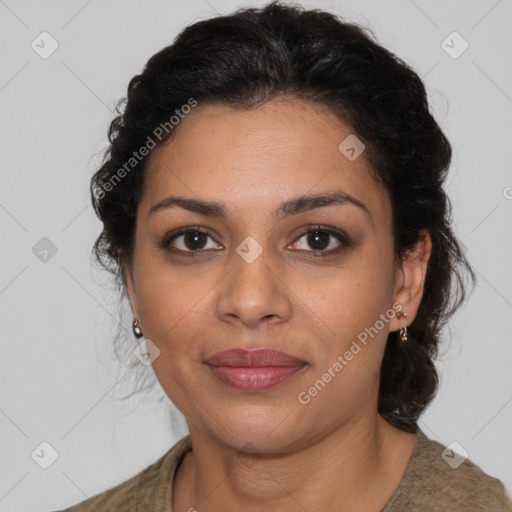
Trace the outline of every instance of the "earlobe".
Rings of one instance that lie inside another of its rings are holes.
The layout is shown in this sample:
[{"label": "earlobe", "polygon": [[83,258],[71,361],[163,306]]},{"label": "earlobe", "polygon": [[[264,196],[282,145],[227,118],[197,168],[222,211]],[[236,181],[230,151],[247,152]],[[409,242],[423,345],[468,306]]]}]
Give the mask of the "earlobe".
[{"label": "earlobe", "polygon": [[423,294],[428,262],[432,251],[432,244],[430,236],[426,229],[420,230],[420,236],[413,250],[408,253],[403,259],[397,271],[397,276],[398,288],[395,292],[394,300],[402,306],[401,310],[407,314],[407,320],[396,320],[390,327],[390,331],[395,331],[412,323],[419,307]]},{"label": "earlobe", "polygon": [[132,328],[134,336],[137,338],[143,337],[143,333],[141,327],[139,312],[136,297],[132,268],[131,264],[123,264],[122,269],[123,274],[123,278],[126,290],[133,316]]},{"label": "earlobe", "polygon": [[136,318],[139,318],[135,292],[131,268],[128,264],[123,264],[122,270],[123,272],[123,276],[127,294],[130,304],[133,316]]}]

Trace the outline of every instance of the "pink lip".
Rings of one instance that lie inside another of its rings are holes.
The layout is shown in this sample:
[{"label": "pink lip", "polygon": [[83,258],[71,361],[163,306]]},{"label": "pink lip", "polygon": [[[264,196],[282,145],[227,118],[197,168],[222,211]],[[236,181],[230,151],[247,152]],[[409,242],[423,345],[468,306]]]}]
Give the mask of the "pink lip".
[{"label": "pink lip", "polygon": [[267,389],[289,379],[305,366],[305,362],[285,353],[266,348],[252,350],[238,349],[232,349],[216,353],[208,358],[206,362],[207,366],[219,380],[239,390],[252,391],[258,391]]}]

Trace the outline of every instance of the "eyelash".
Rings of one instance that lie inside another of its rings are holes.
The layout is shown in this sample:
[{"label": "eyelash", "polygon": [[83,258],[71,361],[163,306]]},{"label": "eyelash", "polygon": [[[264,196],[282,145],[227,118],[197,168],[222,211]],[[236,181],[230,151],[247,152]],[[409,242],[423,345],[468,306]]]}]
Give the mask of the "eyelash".
[{"label": "eyelash", "polygon": [[[331,236],[338,240],[342,244],[338,248],[327,251],[323,250],[313,250],[309,251],[299,250],[299,252],[309,252],[314,257],[326,257],[342,251],[343,249],[351,246],[350,238],[344,233],[333,229],[329,227],[320,225],[316,225],[300,234],[293,243],[294,244],[306,235],[318,232]],[[196,233],[206,235],[213,239],[209,233],[198,227],[193,227],[185,228],[171,235],[167,235],[162,241],[160,245],[162,249],[172,253],[176,253],[187,254],[191,256],[200,256],[204,251],[208,251],[210,250],[200,249],[194,251],[170,248],[170,244],[177,238],[185,234]]]}]

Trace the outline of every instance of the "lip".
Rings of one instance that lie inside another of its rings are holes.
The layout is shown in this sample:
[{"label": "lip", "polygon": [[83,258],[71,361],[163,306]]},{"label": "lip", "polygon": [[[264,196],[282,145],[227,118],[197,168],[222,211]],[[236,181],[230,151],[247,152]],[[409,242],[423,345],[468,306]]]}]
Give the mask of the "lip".
[{"label": "lip", "polygon": [[291,378],[306,366],[306,362],[288,354],[269,348],[261,348],[252,350],[240,349],[231,349],[216,353],[209,357],[205,362],[213,375],[223,382],[237,389],[247,391],[261,391],[272,387]]},{"label": "lip", "polygon": [[267,367],[271,366],[288,367],[295,367],[304,365],[305,361],[299,359],[291,355],[269,348],[260,348],[251,350],[239,348],[235,348],[215,353],[206,360],[206,363],[215,366],[248,367]]}]

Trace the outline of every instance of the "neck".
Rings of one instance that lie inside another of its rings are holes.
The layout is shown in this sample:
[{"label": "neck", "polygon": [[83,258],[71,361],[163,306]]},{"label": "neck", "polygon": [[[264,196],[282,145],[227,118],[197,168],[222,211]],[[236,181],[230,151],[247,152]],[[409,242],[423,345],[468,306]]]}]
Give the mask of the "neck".
[{"label": "neck", "polygon": [[174,501],[177,511],[193,509],[203,512],[223,510],[228,512],[242,509],[246,512],[259,511],[263,509],[286,511],[306,510],[381,511],[399,484],[414,447],[416,436],[396,429],[378,415],[372,415],[357,422],[341,426],[334,431],[292,452],[248,457],[247,453],[230,448],[189,424],[193,448],[185,458],[179,468],[174,482]]}]

